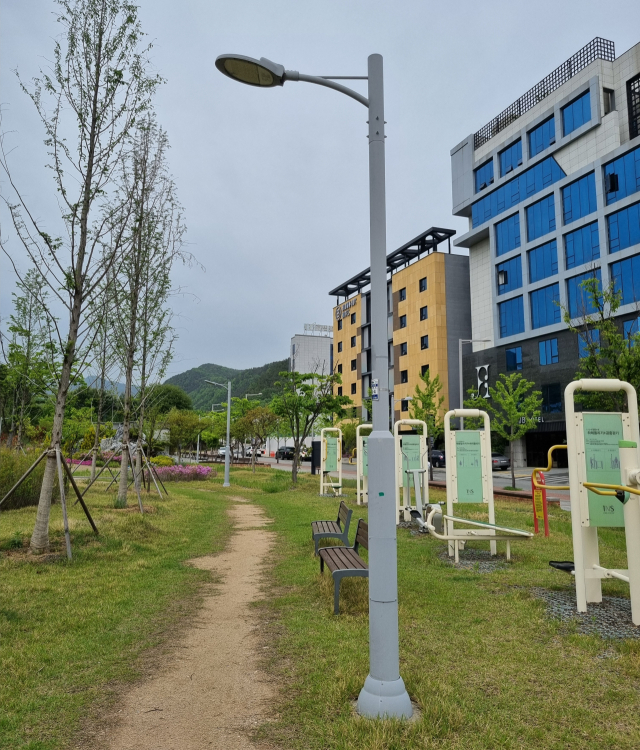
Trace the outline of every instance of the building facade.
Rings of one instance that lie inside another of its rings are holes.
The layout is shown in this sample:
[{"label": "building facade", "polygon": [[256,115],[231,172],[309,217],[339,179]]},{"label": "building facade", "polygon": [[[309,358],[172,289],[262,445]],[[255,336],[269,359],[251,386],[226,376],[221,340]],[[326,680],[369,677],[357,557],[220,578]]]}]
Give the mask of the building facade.
[{"label": "building facade", "polygon": [[333,370],[332,357],[333,353],[332,326],[312,324],[305,324],[305,334],[296,334],[291,339],[289,368],[291,372],[324,374],[325,375],[331,374]]},{"label": "building facade", "polygon": [[[394,420],[409,416],[410,403],[406,398],[412,396],[423,372],[428,368],[432,377],[438,374],[443,385],[444,408],[454,408],[458,402],[458,338],[470,338],[471,324],[468,257],[438,251],[438,246],[455,234],[454,230],[432,228],[387,256],[388,281],[387,290],[389,381],[391,412]],[[350,397],[356,407],[361,408],[370,394],[372,371],[370,320],[370,273],[367,269],[330,292],[338,301],[333,310],[334,369],[342,375],[341,393]],[[364,418],[368,417],[365,408],[362,413]]]},{"label": "building facade", "polygon": [[543,392],[542,418],[518,448],[521,465],[545,465],[547,448],[566,439],[563,398],[565,385],[574,378],[588,333],[572,334],[563,320],[567,312],[576,328],[594,308],[581,282],[594,276],[604,289],[611,286],[621,293],[620,329],[636,332],[640,294],[640,43],[616,59],[613,43],[597,37],[477,132],[469,136],[451,151],[453,215],[468,217],[470,230],[453,243],[469,249],[473,338],[487,342],[473,344],[473,353],[464,357],[464,388],[475,387],[484,398],[500,373],[519,371]]}]

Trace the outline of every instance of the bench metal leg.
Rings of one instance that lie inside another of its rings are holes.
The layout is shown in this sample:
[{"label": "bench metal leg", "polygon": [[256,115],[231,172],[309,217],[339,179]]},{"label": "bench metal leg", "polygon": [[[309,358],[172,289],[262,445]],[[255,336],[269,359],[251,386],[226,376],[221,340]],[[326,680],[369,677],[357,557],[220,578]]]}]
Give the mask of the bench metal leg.
[{"label": "bench metal leg", "polygon": [[339,601],[340,583],[343,576],[334,576],[334,615],[339,614]]},{"label": "bench metal leg", "polygon": [[321,575],[324,571],[324,558],[321,557],[320,560],[320,569]]}]

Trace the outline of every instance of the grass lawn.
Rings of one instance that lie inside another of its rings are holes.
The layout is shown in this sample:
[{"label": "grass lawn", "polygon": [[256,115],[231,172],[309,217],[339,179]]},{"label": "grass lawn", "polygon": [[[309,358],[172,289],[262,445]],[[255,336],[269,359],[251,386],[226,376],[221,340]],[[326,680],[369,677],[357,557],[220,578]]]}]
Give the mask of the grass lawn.
[{"label": "grass lawn", "polygon": [[[151,646],[171,637],[179,618],[196,606],[201,583],[211,580],[211,574],[183,564],[188,559],[223,549],[230,530],[224,498],[202,489],[213,486],[211,481],[169,484],[171,498],[160,500],[156,494],[143,495],[144,502],[155,510],[142,517],[135,511],[113,510],[114,494],[90,490],[86,498],[101,535],[95,538],[79,507],[70,507],[70,524],[74,559],[70,564],[65,558],[60,505],[52,508],[51,541],[56,560],[24,555],[35,518],[35,507],[0,513],[0,748],[5,749],[51,750],[64,747],[97,702],[114,699],[127,683],[137,678],[143,665],[138,657]],[[129,505],[137,507],[135,492],[129,496]]]},{"label": "grass lawn", "polygon": [[[456,569],[440,559],[445,543],[399,528],[398,535],[399,603],[401,671],[409,693],[422,711],[419,719],[411,722],[371,721],[354,716],[352,706],[368,672],[367,582],[356,578],[342,583],[341,615],[333,616],[333,584],[329,574],[321,578],[310,535],[311,520],[335,518],[338,501],[318,496],[318,479],[302,475],[298,492],[284,489],[263,470],[268,492],[249,495],[275,520],[274,528],[279,534],[279,562],[274,569],[274,596],[259,605],[276,641],[268,667],[280,678],[282,702],[277,720],[262,727],[258,736],[286,748],[360,748],[373,749],[448,748],[465,750],[495,748],[595,749],[640,747],[640,641],[614,642],[577,634],[574,627],[547,618],[544,604],[531,596],[530,587],[571,588],[572,578],[547,566],[550,559],[572,559],[570,514],[554,508],[550,511],[551,537],[512,543],[513,562],[490,574]],[[496,502],[498,523],[532,530],[532,509],[528,502]],[[626,567],[623,531],[603,530],[600,534],[601,560],[612,567]],[[605,580],[602,593],[628,597],[628,585]],[[256,488],[260,482],[247,471],[237,470],[231,482]],[[354,524],[367,510],[355,505],[355,490],[347,487]],[[444,500],[444,492],[432,491],[430,498]]]}]

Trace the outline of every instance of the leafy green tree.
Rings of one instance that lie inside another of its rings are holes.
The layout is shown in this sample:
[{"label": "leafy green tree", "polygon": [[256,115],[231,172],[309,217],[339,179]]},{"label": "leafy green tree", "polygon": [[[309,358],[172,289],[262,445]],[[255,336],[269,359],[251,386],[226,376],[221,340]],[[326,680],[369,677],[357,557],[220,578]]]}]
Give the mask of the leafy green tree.
[{"label": "leafy green tree", "polygon": [[172,450],[176,450],[178,457],[178,462],[181,462],[182,453],[184,449],[193,444],[196,439],[200,429],[200,422],[198,414],[193,411],[181,411],[174,408],[168,413],[166,421],[170,434],[170,445]]},{"label": "leafy green tree", "polygon": [[495,386],[489,388],[490,399],[482,399],[483,405],[478,404],[479,399],[476,392],[475,397],[465,401],[465,408],[476,409],[481,408],[489,413],[491,420],[491,431],[509,443],[511,468],[511,486],[516,489],[513,450],[513,442],[523,437],[529,431],[537,426],[538,419],[541,413],[542,395],[540,391],[532,390],[535,384],[527,380],[518,371],[510,374],[500,374]]},{"label": "leafy green tree", "polygon": [[343,420],[346,416],[345,409],[352,404],[350,397],[334,395],[334,387],[342,383],[340,374],[322,375],[315,373],[280,372],[279,379],[274,385],[278,387],[279,393],[274,398],[271,405],[272,410],[285,421],[291,432],[294,444],[294,458],[292,466],[292,484],[297,485],[298,469],[302,446],[306,438],[310,435],[317,420],[321,417],[336,417]]},{"label": "leafy green tree", "polygon": [[432,379],[428,368],[420,377],[424,385],[422,389],[418,383],[415,389],[413,398],[410,404],[410,413],[413,419],[423,420],[427,425],[428,441],[428,457],[430,465],[430,480],[433,480],[433,463],[431,457],[432,444],[444,434],[444,414],[443,410],[444,396],[440,395],[443,387],[438,374]]},{"label": "leafy green tree", "polygon": [[[600,282],[594,275],[581,282],[582,293],[579,308],[580,316],[572,320],[568,310],[563,309],[565,324],[580,338],[585,356],[581,359],[574,379],[591,378],[619,379],[630,383],[636,390],[640,390],[640,344],[640,332],[636,322],[626,336],[615,318],[621,304],[621,292],[616,292],[612,283],[607,289],[602,289]],[[576,400],[589,410],[600,411],[624,411],[626,402],[624,392],[579,392],[575,394]]]},{"label": "leafy green tree", "polygon": [[251,440],[252,450],[251,460],[252,470],[255,474],[255,462],[257,449],[261,447],[272,433],[279,419],[270,407],[266,407],[258,406],[248,411],[238,422]]}]

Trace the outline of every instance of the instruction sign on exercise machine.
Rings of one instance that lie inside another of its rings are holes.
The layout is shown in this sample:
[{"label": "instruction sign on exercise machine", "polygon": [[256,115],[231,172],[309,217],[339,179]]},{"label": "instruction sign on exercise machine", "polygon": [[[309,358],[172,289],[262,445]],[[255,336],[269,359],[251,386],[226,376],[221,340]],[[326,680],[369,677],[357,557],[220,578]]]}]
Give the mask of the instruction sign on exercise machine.
[{"label": "instruction sign on exercise machine", "polygon": [[[612,379],[585,379],[570,383],[565,390],[565,402],[574,559],[573,570],[575,576],[577,608],[578,612],[586,612],[588,603],[602,602],[602,579],[615,578],[629,583],[633,624],[640,625],[640,453],[638,447],[640,439],[636,390],[629,383]],[[598,538],[598,527],[625,527],[628,570],[612,569],[600,565]],[[577,390],[593,392],[626,392],[627,412],[617,413],[575,412],[574,395]],[[559,563],[555,567],[568,568]]]},{"label": "instruction sign on exercise machine", "polygon": [[472,503],[485,502],[483,495],[483,480],[482,451],[480,435],[479,431],[458,431],[453,433],[455,437],[455,449],[457,477],[457,502],[466,503]]},{"label": "instruction sign on exercise machine", "polygon": [[[320,495],[342,496],[342,431],[338,428],[325,428],[321,430],[321,456],[320,479]],[[331,476],[331,472],[338,473],[337,479]]]},{"label": "instruction sign on exercise machine", "polygon": [[357,495],[357,505],[368,504],[368,435],[362,435],[361,431],[365,429],[372,430],[372,424],[361,424],[356,429],[356,439],[357,459],[356,463]]}]

